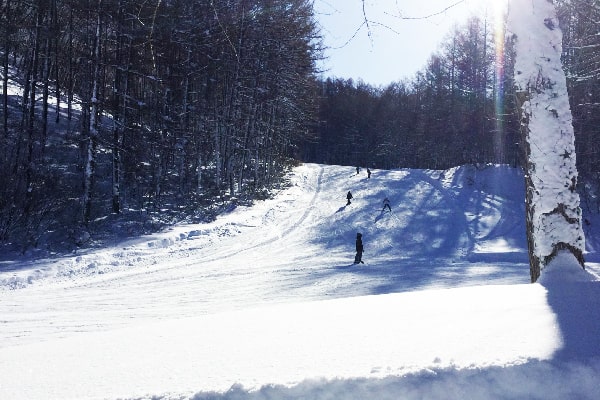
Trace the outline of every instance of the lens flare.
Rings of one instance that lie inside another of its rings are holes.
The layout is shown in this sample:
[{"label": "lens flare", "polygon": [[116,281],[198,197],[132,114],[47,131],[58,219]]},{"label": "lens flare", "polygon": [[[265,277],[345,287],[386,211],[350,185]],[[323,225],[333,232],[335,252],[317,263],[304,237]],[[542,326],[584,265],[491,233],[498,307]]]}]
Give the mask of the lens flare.
[{"label": "lens flare", "polygon": [[495,157],[497,162],[505,162],[504,157],[505,140],[504,129],[504,107],[505,57],[505,25],[507,6],[507,0],[491,0],[493,8],[494,28],[495,54],[494,100],[495,104],[495,118],[494,145]]}]

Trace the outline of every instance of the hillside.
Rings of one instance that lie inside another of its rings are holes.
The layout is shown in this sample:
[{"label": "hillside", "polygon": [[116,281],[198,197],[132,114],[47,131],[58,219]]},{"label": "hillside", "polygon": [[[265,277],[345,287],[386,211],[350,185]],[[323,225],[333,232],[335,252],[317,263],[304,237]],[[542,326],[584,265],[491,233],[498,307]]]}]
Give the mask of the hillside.
[{"label": "hillside", "polygon": [[[518,170],[502,166],[462,167],[444,171],[408,170],[374,170],[371,178],[348,167],[307,164],[295,168],[289,177],[290,186],[272,199],[233,209],[210,223],[177,225],[165,232],[133,240],[100,250],[86,250],[72,256],[37,261],[17,260],[3,262],[0,271],[0,397],[18,399],[120,399],[410,398],[498,398],[591,399],[600,396],[596,378],[600,372],[600,297],[598,279],[600,272],[594,252],[589,253],[588,272],[572,269],[569,260],[557,260],[570,274],[568,279],[550,279],[544,284],[530,284],[524,230],[522,177]],[[365,265],[353,265],[355,233],[363,233]],[[393,212],[382,212],[382,199],[390,198]],[[346,205],[346,191],[354,193],[352,204]]]}]

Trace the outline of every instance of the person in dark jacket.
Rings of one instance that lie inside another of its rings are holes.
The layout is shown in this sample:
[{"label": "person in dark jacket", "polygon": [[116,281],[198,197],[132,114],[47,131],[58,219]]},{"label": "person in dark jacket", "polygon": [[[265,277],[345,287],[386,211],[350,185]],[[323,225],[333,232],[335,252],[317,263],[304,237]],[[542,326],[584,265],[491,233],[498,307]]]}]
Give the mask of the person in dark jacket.
[{"label": "person in dark jacket", "polygon": [[391,208],[389,199],[386,196],[385,199],[383,201],[383,207],[382,212],[385,211],[386,207],[391,213]]},{"label": "person in dark jacket", "polygon": [[357,233],[356,240],[356,254],[354,264],[362,263],[365,264],[362,260],[362,254],[364,249],[362,241],[362,235],[361,233]]},{"label": "person in dark jacket", "polygon": [[347,199],[347,204],[345,205],[349,205],[351,204],[351,200],[353,197],[350,191],[349,190],[346,197]]}]

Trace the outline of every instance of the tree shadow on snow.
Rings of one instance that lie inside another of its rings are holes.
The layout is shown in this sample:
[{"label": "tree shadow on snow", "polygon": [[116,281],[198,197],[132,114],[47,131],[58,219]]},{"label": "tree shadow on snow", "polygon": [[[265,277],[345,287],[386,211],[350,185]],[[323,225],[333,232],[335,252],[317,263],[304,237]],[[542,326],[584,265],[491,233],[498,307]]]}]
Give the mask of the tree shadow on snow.
[{"label": "tree shadow on snow", "polygon": [[[524,210],[519,202],[495,187],[482,187],[477,181],[472,185],[462,185],[463,178],[449,184],[439,171],[408,170],[404,171],[382,171],[380,185],[357,193],[357,205],[341,215],[347,206],[342,207],[328,219],[324,219],[310,243],[316,246],[315,254],[339,255],[339,260],[312,271],[300,284],[313,285],[320,280],[338,280],[334,290],[345,294],[356,278],[365,281],[371,295],[423,289],[485,284],[529,283],[529,272],[524,223]],[[365,265],[356,266],[344,264],[343,257],[353,260],[355,232],[363,233]],[[393,212],[382,210],[379,205],[385,196],[391,200]],[[339,274],[354,274],[347,279]],[[323,262],[317,257],[314,262]]]},{"label": "tree shadow on snow", "polygon": [[322,287],[331,298],[342,297],[349,295],[376,295],[407,292],[432,289],[437,289],[496,284],[529,284],[529,264],[512,262],[488,264],[474,264],[470,262],[446,262],[438,260],[420,259],[406,259],[382,260],[372,259],[367,251],[363,256],[364,264],[353,264],[354,253],[348,253],[348,262],[339,261],[333,265],[314,268],[310,268],[310,274],[303,274],[295,283],[298,288],[313,288],[317,285]]},{"label": "tree shadow on snow", "polygon": [[588,282],[555,282],[543,284],[547,291],[547,298],[548,304],[555,314],[562,337],[563,343],[562,347],[554,356],[554,361],[561,363],[586,360],[590,361],[594,360],[600,362],[600,281],[590,281]]}]

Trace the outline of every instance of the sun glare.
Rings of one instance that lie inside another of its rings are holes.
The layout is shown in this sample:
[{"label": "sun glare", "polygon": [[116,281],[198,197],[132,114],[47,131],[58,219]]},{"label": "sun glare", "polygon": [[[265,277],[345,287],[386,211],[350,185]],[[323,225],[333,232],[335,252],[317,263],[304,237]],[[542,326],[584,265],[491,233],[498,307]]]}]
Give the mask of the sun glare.
[{"label": "sun glare", "polygon": [[504,140],[504,82],[505,50],[504,46],[505,42],[505,19],[507,7],[507,0],[486,0],[491,7],[493,13],[495,50],[495,73],[494,86],[495,108],[494,148],[497,153],[495,158],[500,161],[504,160],[503,148],[505,147],[503,142]]}]

